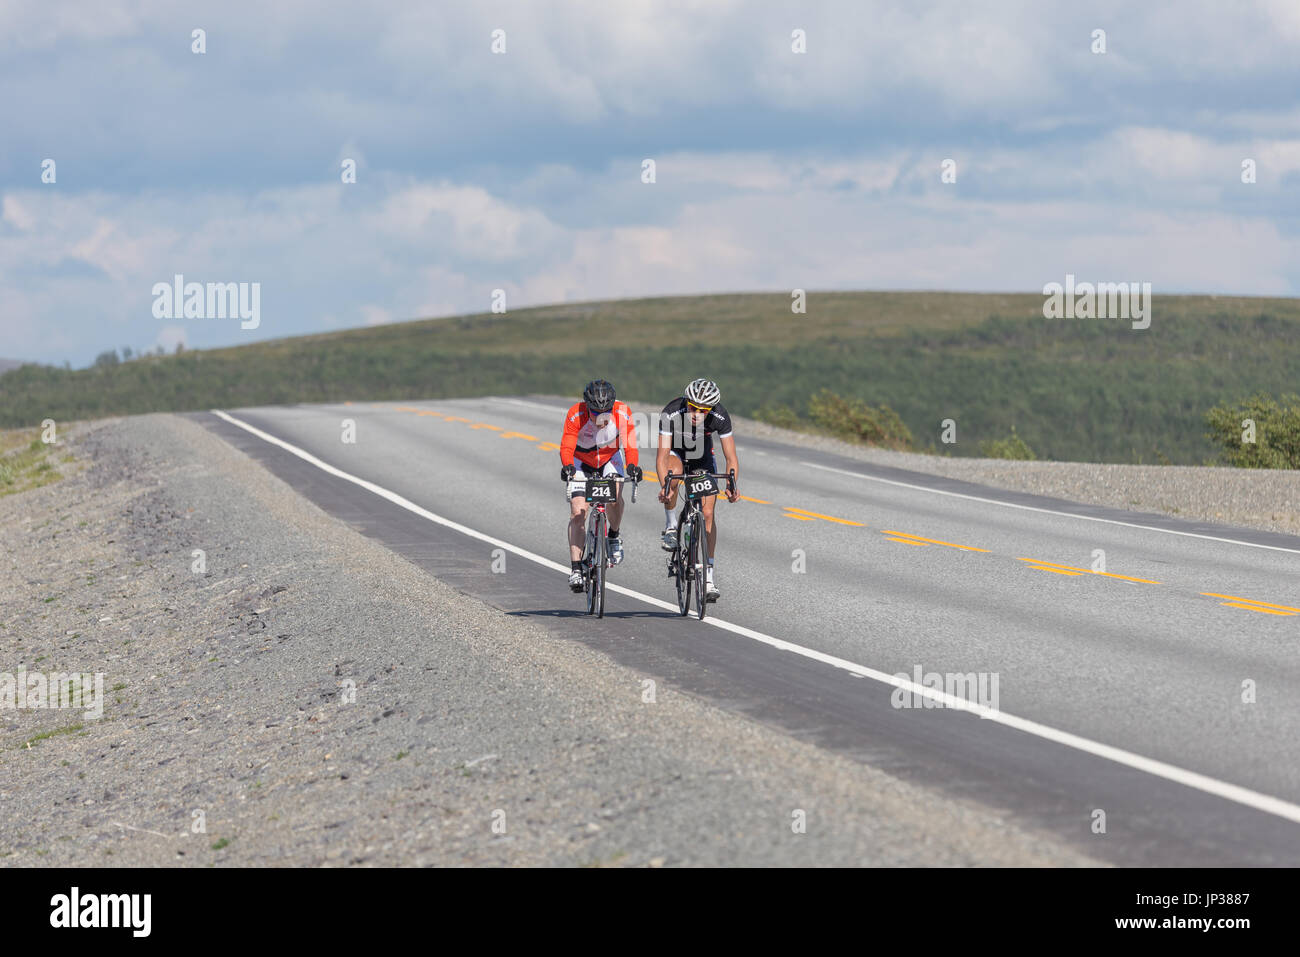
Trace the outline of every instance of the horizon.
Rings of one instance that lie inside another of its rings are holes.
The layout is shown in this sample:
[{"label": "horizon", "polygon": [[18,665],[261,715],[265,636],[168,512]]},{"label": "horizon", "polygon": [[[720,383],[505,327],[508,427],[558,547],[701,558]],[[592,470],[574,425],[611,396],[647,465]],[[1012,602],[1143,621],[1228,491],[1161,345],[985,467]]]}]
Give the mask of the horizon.
[{"label": "horizon", "polygon": [[[665,296],[648,296],[632,298],[583,300],[542,303],[517,308],[502,314],[494,314],[487,310],[473,313],[397,318],[383,325],[397,325],[436,321],[496,316],[507,319],[511,314],[570,306],[575,307],[633,302],[655,299],[683,299],[744,296],[777,296],[785,294],[783,290],[774,292],[766,291],[676,294]],[[891,294],[985,296],[1018,296],[1037,297],[1045,294],[1040,291],[992,290],[904,289],[836,289],[832,290],[805,290],[809,299],[817,295]],[[360,324],[350,327],[304,332],[249,341],[190,347],[182,345],[181,353],[222,350],[337,333],[354,332],[370,329],[374,325]],[[1153,293],[1152,299],[1167,298],[1250,299],[1268,301],[1300,300],[1300,296],[1273,296],[1192,292]],[[73,365],[68,361],[46,361],[0,356],[0,374],[26,364],[80,370],[94,367],[94,358],[84,365]],[[122,361],[133,361],[148,357],[159,358],[179,354],[175,348],[161,352],[125,344],[121,346],[109,346],[100,353],[116,352]],[[132,349],[129,359],[122,355],[124,348]],[[4,363],[14,363],[6,368]]]}]

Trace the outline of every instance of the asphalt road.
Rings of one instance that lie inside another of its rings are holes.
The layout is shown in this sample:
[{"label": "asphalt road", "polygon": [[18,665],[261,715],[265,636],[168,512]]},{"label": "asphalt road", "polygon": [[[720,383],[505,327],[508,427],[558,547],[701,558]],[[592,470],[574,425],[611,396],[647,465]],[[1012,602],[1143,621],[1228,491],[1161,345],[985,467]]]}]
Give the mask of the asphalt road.
[{"label": "asphalt road", "polygon": [[[605,620],[589,619],[564,582],[566,509],[556,453],[563,407],[544,399],[496,399],[264,408],[197,417],[320,505],[455,586],[508,611],[548,622],[555,630],[708,699],[899,775],[1023,815],[1102,858],[1127,865],[1297,865],[1300,853],[1300,669],[1294,649],[1300,624],[1300,538],[1069,504],[886,468],[737,435],[745,502],[719,505],[718,583],[724,595],[706,622],[678,617],[658,538],[664,515],[648,482],[623,522],[628,560],[612,572]],[[918,673],[983,676],[987,720],[954,707],[927,708],[905,694]],[[343,442],[344,420],[355,421],[355,442]]]}]

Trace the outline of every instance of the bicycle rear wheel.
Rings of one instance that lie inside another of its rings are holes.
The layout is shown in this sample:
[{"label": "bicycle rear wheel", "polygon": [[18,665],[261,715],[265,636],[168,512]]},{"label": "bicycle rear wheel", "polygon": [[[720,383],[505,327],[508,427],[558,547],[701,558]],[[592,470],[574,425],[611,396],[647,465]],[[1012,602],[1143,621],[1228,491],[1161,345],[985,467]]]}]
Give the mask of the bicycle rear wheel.
[{"label": "bicycle rear wheel", "polygon": [[607,547],[607,520],[603,512],[598,512],[596,520],[595,545],[593,572],[595,579],[593,586],[593,591],[595,595],[596,617],[603,617],[605,606],[605,585],[608,560]]},{"label": "bicycle rear wheel", "polygon": [[689,614],[691,586],[687,551],[683,547],[683,529],[688,523],[680,521],[677,530],[677,546],[672,558],[676,583],[679,612],[683,617]]}]

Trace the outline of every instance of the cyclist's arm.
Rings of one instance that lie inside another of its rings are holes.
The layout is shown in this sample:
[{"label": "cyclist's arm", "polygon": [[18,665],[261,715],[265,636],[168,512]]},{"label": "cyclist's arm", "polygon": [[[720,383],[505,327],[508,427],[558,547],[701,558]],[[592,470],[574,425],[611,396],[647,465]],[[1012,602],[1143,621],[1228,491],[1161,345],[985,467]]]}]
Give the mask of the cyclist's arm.
[{"label": "cyclist's arm", "polygon": [[658,447],[656,455],[656,472],[662,484],[669,466],[669,455],[672,445],[672,434],[661,431],[659,435]]},{"label": "cyclist's arm", "polygon": [[624,406],[620,422],[621,431],[620,440],[625,459],[627,465],[639,465],[639,454],[637,446],[635,428],[630,411],[630,407]]},{"label": "cyclist's arm", "polygon": [[[728,435],[719,439],[726,462],[725,472],[734,472],[736,480],[736,484],[738,487],[739,471],[738,457],[735,446],[734,436]],[[729,497],[731,501],[735,500],[730,494]]]},{"label": "cyclist's arm", "polygon": [[672,448],[673,436],[673,419],[669,412],[675,403],[670,403],[659,414],[658,443],[656,458],[656,470],[660,483],[664,482],[666,473],[669,467],[669,454]]},{"label": "cyclist's arm", "polygon": [[559,452],[561,464],[566,466],[574,464],[575,451],[580,426],[579,415],[572,411],[566,416],[565,425]]}]

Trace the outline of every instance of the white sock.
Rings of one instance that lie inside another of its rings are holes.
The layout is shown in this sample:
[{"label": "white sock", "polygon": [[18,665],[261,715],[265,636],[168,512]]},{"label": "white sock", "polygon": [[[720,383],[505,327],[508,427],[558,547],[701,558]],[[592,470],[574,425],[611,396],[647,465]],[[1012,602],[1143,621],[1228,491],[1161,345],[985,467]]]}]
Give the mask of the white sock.
[{"label": "white sock", "polygon": [[665,520],[666,518],[665,530],[670,531],[676,529],[678,521],[676,512],[672,509],[665,509]]}]

